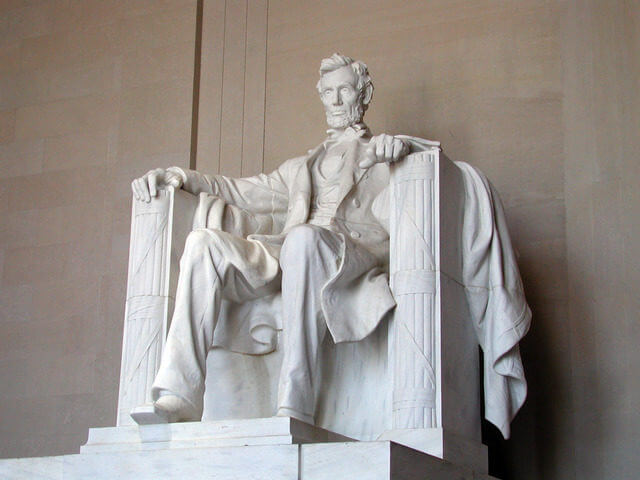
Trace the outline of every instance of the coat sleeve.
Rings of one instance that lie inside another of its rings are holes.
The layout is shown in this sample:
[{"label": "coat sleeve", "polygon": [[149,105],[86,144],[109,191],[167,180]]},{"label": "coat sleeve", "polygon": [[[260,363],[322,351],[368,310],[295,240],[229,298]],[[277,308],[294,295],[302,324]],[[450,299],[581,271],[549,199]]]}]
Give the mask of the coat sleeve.
[{"label": "coat sleeve", "polygon": [[[243,236],[254,233],[263,233],[274,234],[279,233],[286,219],[289,200],[289,191],[290,185],[300,163],[300,157],[283,163],[280,167],[271,173],[236,179],[221,175],[209,175],[179,167],[170,167],[168,170],[181,176],[183,180],[183,190],[201,197],[199,227],[219,228],[218,223],[228,223],[239,224],[229,230],[238,233],[238,227],[243,232]],[[218,220],[212,221],[216,209],[222,209]],[[255,224],[260,227],[254,229]]]},{"label": "coat sleeve", "polygon": [[298,159],[293,159],[284,163],[276,170],[268,174],[263,173],[253,176],[236,179],[222,175],[210,175],[179,167],[170,167],[168,170],[181,176],[183,180],[183,189],[195,195],[205,193],[217,196],[224,200],[227,204],[232,205],[256,214],[269,214],[286,212],[289,194],[289,184]]}]

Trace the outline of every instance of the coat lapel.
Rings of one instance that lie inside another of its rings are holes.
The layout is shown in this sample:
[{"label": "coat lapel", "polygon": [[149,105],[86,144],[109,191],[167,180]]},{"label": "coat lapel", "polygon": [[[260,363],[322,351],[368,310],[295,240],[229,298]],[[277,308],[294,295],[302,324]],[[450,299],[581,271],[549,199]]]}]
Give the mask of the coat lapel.
[{"label": "coat lapel", "polygon": [[349,169],[351,173],[350,175],[345,175],[341,181],[340,192],[340,203],[361,180],[368,169],[359,167],[359,163],[364,157],[364,153],[368,145],[367,143],[364,144],[358,141],[353,141],[349,146],[345,153],[345,168]]},{"label": "coat lapel", "polygon": [[359,175],[358,171],[362,170],[358,165],[357,159],[358,159],[359,142],[356,140],[352,140],[349,144],[344,153],[344,162],[345,160],[344,170],[346,174],[343,174],[340,179],[339,196],[339,204],[353,187],[356,182]]},{"label": "coat lapel", "polygon": [[284,234],[294,226],[303,223],[307,220],[309,213],[312,189],[311,172],[311,165],[316,158],[325,151],[325,143],[318,146],[310,152],[296,173],[295,178],[290,191],[289,208],[287,219],[284,228]]},{"label": "coat lapel", "polygon": [[354,154],[353,180],[353,185],[357,185],[363,177],[366,172],[369,168],[361,168],[358,163],[364,158],[364,154],[369,145],[368,142],[366,144],[362,144],[358,141],[356,144],[356,150]]}]

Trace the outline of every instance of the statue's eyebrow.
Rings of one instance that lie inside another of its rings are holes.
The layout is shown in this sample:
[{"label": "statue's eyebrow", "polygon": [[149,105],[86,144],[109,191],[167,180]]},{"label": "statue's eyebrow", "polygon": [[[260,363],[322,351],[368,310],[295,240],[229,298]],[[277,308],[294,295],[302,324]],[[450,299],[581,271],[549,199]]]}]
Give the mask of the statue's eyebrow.
[{"label": "statue's eyebrow", "polygon": [[336,89],[340,89],[346,87],[350,87],[355,89],[355,86],[347,82],[334,87],[326,87],[321,90],[323,91],[330,90],[334,88]]}]

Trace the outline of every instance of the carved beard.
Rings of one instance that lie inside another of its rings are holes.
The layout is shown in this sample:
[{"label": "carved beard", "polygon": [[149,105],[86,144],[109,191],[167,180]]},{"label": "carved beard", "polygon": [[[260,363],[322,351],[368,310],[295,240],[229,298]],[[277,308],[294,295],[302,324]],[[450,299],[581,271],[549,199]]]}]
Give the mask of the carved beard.
[{"label": "carved beard", "polygon": [[361,101],[358,101],[348,109],[345,115],[336,116],[332,115],[330,110],[326,110],[326,117],[327,123],[330,128],[343,129],[358,123],[362,122],[364,114],[364,107]]}]

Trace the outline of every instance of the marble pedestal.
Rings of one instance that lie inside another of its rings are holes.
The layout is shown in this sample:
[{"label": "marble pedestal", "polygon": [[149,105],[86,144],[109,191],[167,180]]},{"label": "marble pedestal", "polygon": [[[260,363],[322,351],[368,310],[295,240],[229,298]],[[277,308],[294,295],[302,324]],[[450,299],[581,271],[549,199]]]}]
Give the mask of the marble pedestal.
[{"label": "marble pedestal", "polygon": [[256,419],[241,419],[206,422],[194,422],[99,428],[90,429],[87,443],[81,447],[81,454],[126,451],[173,450],[185,448],[197,448],[279,445],[333,442],[347,442],[353,439],[308,424],[290,417],[272,417]]},{"label": "marble pedestal", "polygon": [[446,480],[489,480],[491,477],[389,441],[358,442],[293,419],[275,418],[144,426],[139,428],[135,426],[90,429],[88,441],[79,454],[49,457],[0,460],[0,478],[13,479],[136,479],[184,479],[303,480],[335,479],[408,480],[415,479]]}]

